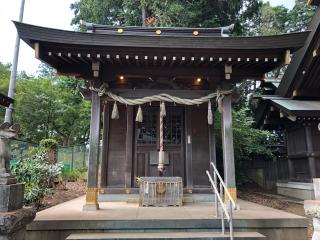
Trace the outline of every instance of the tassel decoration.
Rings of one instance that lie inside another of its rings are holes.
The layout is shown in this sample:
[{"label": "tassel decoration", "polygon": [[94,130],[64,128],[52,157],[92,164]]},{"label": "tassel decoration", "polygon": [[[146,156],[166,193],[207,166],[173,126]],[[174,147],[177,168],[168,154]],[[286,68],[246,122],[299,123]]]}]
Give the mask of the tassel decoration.
[{"label": "tassel decoration", "polygon": [[143,121],[143,116],[141,107],[139,104],[139,106],[136,117],[136,122],[138,122],[142,123]]},{"label": "tassel decoration", "polygon": [[113,107],[111,118],[114,119],[119,119],[119,113],[116,101],[115,100]]},{"label": "tassel decoration", "polygon": [[213,115],[211,106],[211,102],[209,99],[208,104],[208,117],[207,115],[208,119],[208,124],[211,125],[213,124]]}]

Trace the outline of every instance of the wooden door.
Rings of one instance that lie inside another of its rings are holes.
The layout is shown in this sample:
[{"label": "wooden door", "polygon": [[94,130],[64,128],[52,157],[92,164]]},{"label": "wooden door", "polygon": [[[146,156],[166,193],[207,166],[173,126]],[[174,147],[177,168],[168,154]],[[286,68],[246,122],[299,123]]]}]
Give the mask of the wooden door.
[{"label": "wooden door", "polygon": [[[158,176],[158,172],[157,168],[158,164],[159,136],[159,107],[153,107],[149,106],[143,108],[143,123],[136,123],[135,146],[135,170],[134,176]],[[175,106],[166,106],[166,116],[164,120],[164,140],[165,162],[165,167],[164,176],[179,176],[184,179],[185,166],[184,147],[184,108]]]}]

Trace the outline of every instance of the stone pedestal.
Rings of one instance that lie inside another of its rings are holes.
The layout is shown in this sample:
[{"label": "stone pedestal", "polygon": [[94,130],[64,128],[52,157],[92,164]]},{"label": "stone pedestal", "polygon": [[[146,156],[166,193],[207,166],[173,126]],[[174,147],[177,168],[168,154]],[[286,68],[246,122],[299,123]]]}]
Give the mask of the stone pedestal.
[{"label": "stone pedestal", "polygon": [[24,190],[24,186],[25,185],[17,183],[19,184],[4,185],[0,185],[0,212],[10,212],[15,210],[20,209],[23,207],[23,198]]},{"label": "stone pedestal", "polygon": [[36,213],[34,209],[30,208],[23,208],[13,211],[0,213],[0,240],[25,240],[26,225],[32,222],[35,217]]}]

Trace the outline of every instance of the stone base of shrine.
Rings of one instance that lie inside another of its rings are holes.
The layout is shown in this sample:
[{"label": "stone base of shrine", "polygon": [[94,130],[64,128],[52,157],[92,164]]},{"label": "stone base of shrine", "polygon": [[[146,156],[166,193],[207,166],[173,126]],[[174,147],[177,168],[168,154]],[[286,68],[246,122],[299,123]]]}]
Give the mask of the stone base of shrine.
[{"label": "stone base of shrine", "polygon": [[[128,233],[145,232],[196,232],[207,231],[217,232],[221,231],[221,220],[216,218],[214,206],[213,202],[201,202],[187,203],[182,207],[178,208],[170,207],[139,207],[137,203],[115,202],[100,202],[100,211],[82,211],[85,200],[84,196],[36,213],[37,217],[27,228],[27,240],[63,240],[73,233],[130,232]],[[278,210],[245,201],[239,200],[240,210],[234,212],[234,230],[238,232],[248,231],[261,233],[271,240],[307,240],[307,227],[308,223],[306,218]]]}]

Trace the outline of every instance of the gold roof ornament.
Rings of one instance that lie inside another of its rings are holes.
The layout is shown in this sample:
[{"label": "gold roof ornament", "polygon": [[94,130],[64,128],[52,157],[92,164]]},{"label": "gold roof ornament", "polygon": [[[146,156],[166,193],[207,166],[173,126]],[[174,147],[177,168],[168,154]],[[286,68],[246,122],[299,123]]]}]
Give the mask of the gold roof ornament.
[{"label": "gold roof ornament", "polygon": [[124,32],[123,28],[118,28],[117,31],[119,33],[123,33]]},{"label": "gold roof ornament", "polygon": [[199,34],[199,31],[195,31],[197,30],[193,31],[193,35],[196,36],[200,35]]},{"label": "gold roof ornament", "polygon": [[157,29],[156,32],[157,35],[160,35],[162,33],[160,29]]}]

